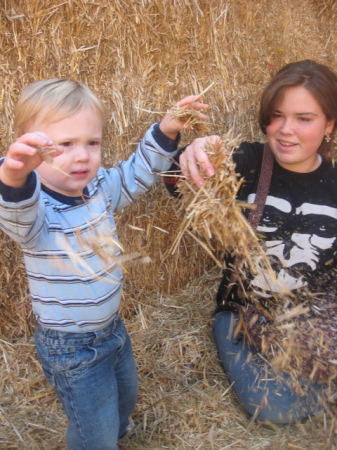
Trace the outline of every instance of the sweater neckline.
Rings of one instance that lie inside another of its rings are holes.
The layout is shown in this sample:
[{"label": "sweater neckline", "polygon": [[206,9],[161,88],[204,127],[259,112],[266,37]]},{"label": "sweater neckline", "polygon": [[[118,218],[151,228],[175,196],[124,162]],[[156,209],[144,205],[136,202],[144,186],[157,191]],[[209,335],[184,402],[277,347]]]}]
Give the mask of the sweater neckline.
[{"label": "sweater neckline", "polygon": [[72,206],[76,206],[84,204],[86,198],[89,198],[89,192],[87,187],[84,188],[83,192],[83,196],[76,196],[76,197],[64,195],[53,190],[42,184],[41,185],[41,189],[47,194],[54,199],[63,204],[66,204]]}]

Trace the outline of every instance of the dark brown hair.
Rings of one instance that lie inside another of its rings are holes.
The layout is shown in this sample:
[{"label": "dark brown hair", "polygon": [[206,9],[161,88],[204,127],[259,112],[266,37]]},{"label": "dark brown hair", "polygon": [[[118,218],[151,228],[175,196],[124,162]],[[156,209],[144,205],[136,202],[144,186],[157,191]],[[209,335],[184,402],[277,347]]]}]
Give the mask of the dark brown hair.
[{"label": "dark brown hair", "polygon": [[[264,90],[261,98],[259,116],[259,122],[260,128],[265,135],[266,133],[266,127],[270,124],[272,115],[277,103],[281,100],[285,90],[290,87],[303,86],[308,90],[318,103],[322,109],[328,121],[335,120],[334,128],[331,135],[334,134],[337,123],[337,75],[326,66],[311,60],[305,60],[288,64],[281,69],[269,83]],[[329,144],[324,141],[320,149],[320,153],[324,153],[329,150],[332,140]]]}]

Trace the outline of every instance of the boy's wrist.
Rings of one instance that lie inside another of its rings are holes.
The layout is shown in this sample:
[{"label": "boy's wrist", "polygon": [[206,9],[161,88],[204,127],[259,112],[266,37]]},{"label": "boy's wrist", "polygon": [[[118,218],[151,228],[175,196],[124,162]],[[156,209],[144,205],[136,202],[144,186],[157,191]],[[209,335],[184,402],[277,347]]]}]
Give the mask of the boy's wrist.
[{"label": "boy's wrist", "polygon": [[161,132],[170,139],[172,140],[176,140],[178,135],[178,132],[169,132],[165,131],[159,126],[161,131],[163,131]]},{"label": "boy's wrist", "polygon": [[174,139],[169,136],[162,131],[160,125],[160,123],[155,123],[152,129],[152,135],[155,140],[159,146],[163,149],[168,152],[174,152],[177,150],[180,139],[180,133],[177,133],[177,134]]},{"label": "boy's wrist", "polygon": [[36,176],[34,172],[31,172],[27,177],[24,185],[19,187],[11,186],[5,183],[0,179],[0,194],[5,202],[17,202],[26,200],[32,197],[36,187]]},{"label": "boy's wrist", "polygon": [[5,185],[12,188],[19,188],[23,187],[26,183],[27,177],[26,177],[23,179],[14,179],[10,177],[9,177],[2,171],[0,166],[0,181]]},{"label": "boy's wrist", "polygon": [[176,129],[176,128],[172,126],[174,120],[171,116],[167,115],[166,115],[159,124],[160,130],[168,137],[173,140],[176,140],[179,134],[180,129]]}]

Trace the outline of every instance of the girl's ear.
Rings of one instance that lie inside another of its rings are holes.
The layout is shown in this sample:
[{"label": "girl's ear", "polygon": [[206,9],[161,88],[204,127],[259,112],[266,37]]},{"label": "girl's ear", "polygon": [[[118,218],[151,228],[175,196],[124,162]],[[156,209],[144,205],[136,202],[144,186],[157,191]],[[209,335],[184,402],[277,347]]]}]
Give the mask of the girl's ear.
[{"label": "girl's ear", "polygon": [[335,124],[335,120],[332,120],[328,122],[326,126],[326,134],[331,134],[334,128]]}]

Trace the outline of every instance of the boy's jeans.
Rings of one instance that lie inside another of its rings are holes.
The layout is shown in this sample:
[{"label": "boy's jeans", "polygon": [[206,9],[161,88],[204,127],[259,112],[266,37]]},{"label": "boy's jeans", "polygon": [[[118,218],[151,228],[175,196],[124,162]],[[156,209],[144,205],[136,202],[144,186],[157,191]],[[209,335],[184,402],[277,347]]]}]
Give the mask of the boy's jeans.
[{"label": "boy's jeans", "polygon": [[274,377],[266,373],[264,360],[260,357],[256,348],[249,346],[242,337],[235,338],[233,334],[238,320],[238,315],[227,311],[216,313],[213,329],[220,359],[225,372],[229,375],[229,380],[240,402],[247,412],[256,419],[262,421],[267,421],[278,424],[286,424],[305,419],[310,415],[314,415],[323,408],[320,402],[320,392],[323,392],[323,386],[316,383],[309,384],[309,380],[302,380],[302,386],[306,387],[307,395],[298,395],[289,385],[290,376],[284,373]]},{"label": "boy's jeans", "polygon": [[137,372],[133,356],[130,339],[123,323],[117,315],[110,325],[97,332],[79,333],[67,333],[38,327],[35,334],[35,340],[39,357],[48,382],[53,385],[68,417],[69,421],[67,432],[67,443],[69,450],[113,450],[118,449],[117,440],[125,434],[128,423],[128,417],[135,406],[138,388]]}]

